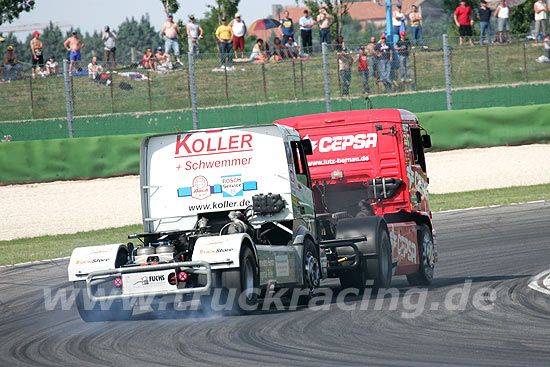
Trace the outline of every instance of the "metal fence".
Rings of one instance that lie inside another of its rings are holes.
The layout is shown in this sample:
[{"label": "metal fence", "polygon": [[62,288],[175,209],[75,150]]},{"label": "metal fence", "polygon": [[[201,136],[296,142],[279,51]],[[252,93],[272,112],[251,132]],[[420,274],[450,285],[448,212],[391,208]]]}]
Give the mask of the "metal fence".
[{"label": "metal fence", "polygon": [[[60,130],[67,128],[71,132],[70,122],[75,119],[74,136],[138,133],[217,126],[224,124],[266,122],[298,114],[346,109],[394,107],[407,108],[414,112],[541,103],[550,103],[550,94],[543,92],[550,77],[550,64],[536,61],[544,52],[544,47],[535,47],[531,41],[515,41],[509,44],[457,46],[457,39],[424,40],[424,47],[411,48],[408,57],[408,73],[401,74],[400,52],[394,51],[386,82],[380,73],[382,60],[371,57],[367,82],[356,61],[364,45],[347,45],[347,55],[343,57],[339,46],[328,46],[307,56],[286,54],[280,60],[272,49],[265,52],[265,59],[251,61],[248,53],[236,59],[232,49],[228,54],[190,54],[182,56],[180,65],[173,59],[171,65],[155,65],[155,70],[128,62],[118,62],[127,65],[105,72],[103,78],[91,79],[85,72],[68,75],[67,64],[60,65],[58,75],[32,78],[28,72],[13,75],[13,82],[0,84],[0,135],[11,134],[16,141],[60,136]],[[172,122],[158,121],[158,112],[177,111],[168,117]],[[342,58],[354,61],[347,72],[342,69]]]}]

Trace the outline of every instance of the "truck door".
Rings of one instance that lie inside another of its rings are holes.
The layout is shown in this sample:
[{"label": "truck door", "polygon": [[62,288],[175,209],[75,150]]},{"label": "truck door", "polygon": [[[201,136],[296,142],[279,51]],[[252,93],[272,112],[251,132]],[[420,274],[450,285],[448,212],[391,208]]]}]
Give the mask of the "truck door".
[{"label": "truck door", "polygon": [[426,171],[426,165],[421,133],[420,128],[415,127],[410,129],[412,144],[412,148],[409,154],[411,154],[410,160],[412,164],[407,166],[407,173],[409,184],[409,190],[411,202],[411,210],[414,211],[429,212],[428,179]]},{"label": "truck door", "polygon": [[293,188],[292,204],[296,218],[304,218],[308,222],[307,226],[310,231],[314,230],[313,226],[314,214],[314,206],[311,180],[309,172],[305,153],[300,140],[292,140],[290,143],[290,147],[292,159],[293,173]]}]

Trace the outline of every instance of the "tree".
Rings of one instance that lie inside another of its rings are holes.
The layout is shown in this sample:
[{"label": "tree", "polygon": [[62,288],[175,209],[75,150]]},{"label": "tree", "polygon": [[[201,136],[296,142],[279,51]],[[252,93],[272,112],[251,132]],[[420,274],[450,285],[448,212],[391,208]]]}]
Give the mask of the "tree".
[{"label": "tree", "polygon": [[201,50],[208,52],[217,52],[217,48],[218,42],[215,36],[215,32],[217,28],[221,23],[221,18],[225,16],[229,22],[237,12],[240,0],[216,0],[216,5],[207,5],[208,11],[204,13],[204,18],[200,20],[200,24],[204,31],[204,37],[201,43]]},{"label": "tree", "polygon": [[175,13],[179,10],[180,6],[178,1],[176,0],[159,0],[162,2],[166,16],[171,13]]},{"label": "tree", "polygon": [[17,19],[22,12],[30,12],[34,8],[35,2],[34,0],[2,0],[0,3],[0,25],[6,23],[11,23],[15,19]]},{"label": "tree", "polygon": [[302,0],[303,4],[310,9],[311,16],[315,19],[318,16],[319,12],[318,8],[323,5],[327,5],[327,12],[334,17],[334,21],[331,27],[331,34],[333,40],[340,36],[344,36],[342,30],[346,23],[346,19],[352,20],[349,16],[349,10],[352,4],[356,2],[356,0]]}]

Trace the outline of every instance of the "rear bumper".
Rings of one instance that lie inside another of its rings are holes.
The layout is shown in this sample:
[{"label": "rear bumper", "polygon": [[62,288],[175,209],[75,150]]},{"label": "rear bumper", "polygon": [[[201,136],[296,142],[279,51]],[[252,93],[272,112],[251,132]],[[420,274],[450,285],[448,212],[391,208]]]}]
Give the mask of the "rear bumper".
[{"label": "rear bumper", "polygon": [[[86,279],[86,289],[88,296],[92,302],[119,300],[144,296],[160,296],[181,295],[195,293],[205,293],[209,292],[212,286],[212,271],[209,263],[202,261],[189,261],[183,262],[143,266],[136,266],[107,270],[103,270],[89,273]],[[206,275],[206,284],[198,287],[180,288],[175,287],[170,290],[146,291],[140,293],[124,294],[98,295],[92,294],[92,286],[101,284],[106,281],[111,281],[112,277],[132,273],[145,273],[162,270],[173,270],[171,269],[184,271],[189,274]]]}]

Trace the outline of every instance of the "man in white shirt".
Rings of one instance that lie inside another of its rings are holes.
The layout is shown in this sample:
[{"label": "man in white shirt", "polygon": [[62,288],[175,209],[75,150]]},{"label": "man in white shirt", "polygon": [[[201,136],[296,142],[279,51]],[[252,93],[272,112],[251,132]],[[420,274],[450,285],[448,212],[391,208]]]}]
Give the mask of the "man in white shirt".
[{"label": "man in white shirt", "polygon": [[302,47],[305,53],[310,54],[312,51],[312,29],[315,23],[315,21],[309,15],[309,11],[307,8],[304,12],[304,16],[301,17],[299,21],[301,35],[302,41]]},{"label": "man in white shirt", "polygon": [[199,41],[203,36],[204,31],[200,25],[195,21],[195,18],[192,14],[189,18],[190,22],[186,25],[186,29],[188,38],[188,50],[196,56],[199,54]]},{"label": "man in white shirt", "polygon": [[238,12],[235,16],[235,19],[231,21],[229,25],[232,29],[233,33],[233,47],[235,58],[237,58],[237,52],[240,48],[241,52],[241,58],[244,58],[244,40],[247,30],[245,22],[241,20],[241,16]]},{"label": "man in white shirt", "polygon": [[541,0],[537,0],[534,4],[534,8],[535,30],[535,43],[538,45],[539,34],[542,29],[542,38],[546,37],[546,28],[547,10],[548,12],[547,5]]},{"label": "man in white shirt", "polygon": [[495,16],[498,22],[499,40],[500,43],[503,43],[503,34],[506,29],[507,35],[507,42],[510,43],[510,19],[509,21],[510,13],[510,8],[506,5],[505,0],[500,0],[500,3],[495,12]]}]

